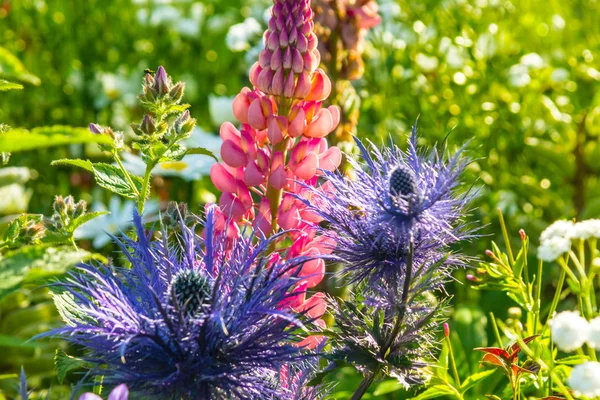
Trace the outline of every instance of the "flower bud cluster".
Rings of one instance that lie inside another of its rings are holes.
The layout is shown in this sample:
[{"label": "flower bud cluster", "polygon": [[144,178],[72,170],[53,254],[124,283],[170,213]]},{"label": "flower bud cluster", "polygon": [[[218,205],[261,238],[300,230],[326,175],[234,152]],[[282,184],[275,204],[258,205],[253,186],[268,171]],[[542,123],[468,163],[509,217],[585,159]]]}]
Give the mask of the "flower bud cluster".
[{"label": "flower bud cluster", "polygon": [[87,213],[87,204],[83,199],[75,203],[73,196],[70,195],[64,198],[60,195],[56,195],[53,205],[54,214],[46,221],[46,225],[50,231],[61,235],[68,236],[73,234],[75,221]]},{"label": "flower bud cluster", "polygon": [[570,250],[572,242],[576,240],[581,240],[596,239],[600,238],[600,220],[596,219],[590,219],[574,223],[573,221],[563,220],[556,221],[545,229],[540,236],[540,245],[538,248],[538,258],[546,262],[554,261],[562,255]]},{"label": "flower bud cluster", "polygon": [[589,322],[577,312],[569,311],[563,311],[554,316],[550,322],[551,334],[552,339],[559,349],[566,352],[572,352],[580,348],[585,344],[595,349],[600,347],[600,317],[596,317]]},{"label": "flower bud cluster", "polygon": [[3,243],[12,248],[26,245],[37,244],[46,236],[46,228],[43,222],[41,215],[29,214],[23,214],[11,222],[5,232],[2,238]]}]

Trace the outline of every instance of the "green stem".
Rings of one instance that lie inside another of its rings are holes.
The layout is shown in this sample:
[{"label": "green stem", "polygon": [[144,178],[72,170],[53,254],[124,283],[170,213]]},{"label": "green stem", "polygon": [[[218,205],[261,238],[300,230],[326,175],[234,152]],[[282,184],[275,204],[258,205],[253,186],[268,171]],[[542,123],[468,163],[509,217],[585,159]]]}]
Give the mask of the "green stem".
[{"label": "green stem", "polygon": [[151,176],[151,172],[154,167],[154,163],[152,162],[147,164],[144,176],[141,193],[138,194],[138,212],[141,216],[143,214],[144,208],[150,180]]},{"label": "green stem", "polygon": [[449,350],[449,353],[454,375],[455,381],[456,386],[460,387],[461,385],[460,378],[458,372],[456,363],[453,352],[451,341],[449,336],[447,336],[446,339]]},{"label": "green stem", "polygon": [[515,261],[510,243],[508,234],[503,215],[500,209],[498,209],[499,217],[503,236],[508,253],[511,264],[512,265]]},{"label": "green stem", "polygon": [[375,373],[369,373],[368,375],[364,377],[362,381],[360,383],[357,389],[352,396],[350,400],[358,400],[362,398],[374,380],[375,376]]},{"label": "green stem", "polygon": [[[277,216],[279,207],[281,203],[283,193],[283,189],[276,189],[271,185],[270,178],[267,182],[267,191],[266,196],[269,201],[270,208],[271,214],[271,227],[272,225],[271,234],[276,233],[278,229]],[[285,139],[273,147],[273,154],[276,152],[283,152],[283,161],[285,164],[286,153],[285,149],[287,148],[288,141],[289,140]],[[271,173],[274,167],[271,164]]]},{"label": "green stem", "polygon": [[543,265],[543,261],[539,259],[538,264],[537,280],[536,295],[534,308],[535,310],[535,319],[534,334],[538,334],[537,333],[538,326],[541,326],[541,299],[542,283]]},{"label": "green stem", "polygon": [[544,333],[548,326],[548,320],[550,320],[555,311],[561,296],[564,283],[566,277],[566,273],[565,269],[561,269],[561,273],[560,273],[556,291],[549,311],[546,323],[542,332],[542,336]]},{"label": "green stem", "polygon": [[492,324],[493,330],[496,337],[497,343],[498,341],[498,346],[502,348],[503,344],[496,321],[495,317],[493,313],[494,312],[490,312],[490,317]]},{"label": "green stem", "polygon": [[117,151],[113,152],[113,157],[117,163],[119,167],[123,173],[130,186],[136,195],[137,196],[139,197],[139,192],[131,177],[129,173],[125,168]]}]

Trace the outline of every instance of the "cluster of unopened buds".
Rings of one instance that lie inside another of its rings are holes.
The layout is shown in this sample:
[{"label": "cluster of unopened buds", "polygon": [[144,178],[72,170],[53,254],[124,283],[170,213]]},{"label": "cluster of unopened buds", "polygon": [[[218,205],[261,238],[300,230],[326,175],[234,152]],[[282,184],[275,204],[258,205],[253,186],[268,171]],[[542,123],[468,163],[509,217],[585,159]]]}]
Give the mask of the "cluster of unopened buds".
[{"label": "cluster of unopened buds", "polygon": [[[338,69],[340,79],[354,80],[360,78],[364,72],[364,64],[362,58],[365,45],[365,37],[369,29],[379,24],[381,19],[378,13],[378,6],[376,0],[314,0],[313,7],[316,12],[317,33],[320,39],[319,49],[324,58],[325,63]],[[331,40],[333,35],[340,40]],[[336,54],[339,59],[333,59]]]},{"label": "cluster of unopened buds", "polygon": [[[335,243],[316,235],[316,225],[321,219],[307,209],[300,199],[310,197],[309,186],[315,187],[319,176],[324,170],[333,171],[341,163],[341,151],[336,147],[329,147],[325,137],[335,129],[340,119],[339,107],[333,106],[325,108],[321,104],[331,92],[331,81],[319,67],[320,57],[309,0],[275,0],[271,18],[264,36],[264,48],[250,72],[250,80],[254,89],[244,88],[236,97],[233,104],[234,114],[241,124],[241,130],[230,123],[224,123],[219,131],[222,139],[221,156],[223,162],[212,166],[211,180],[222,193],[219,202],[221,213],[221,226],[233,237],[240,235],[240,225],[250,225],[268,235],[274,234],[283,229],[291,232],[280,238],[287,243],[286,257],[306,256],[315,257],[332,252]],[[325,272],[325,262],[316,258],[304,263],[299,274],[302,279],[296,288],[296,292],[287,305],[299,311],[306,310],[314,318],[319,318],[325,310],[324,297],[318,293],[306,301],[306,290],[315,286],[322,280]],[[280,257],[275,250],[274,257]]]}]

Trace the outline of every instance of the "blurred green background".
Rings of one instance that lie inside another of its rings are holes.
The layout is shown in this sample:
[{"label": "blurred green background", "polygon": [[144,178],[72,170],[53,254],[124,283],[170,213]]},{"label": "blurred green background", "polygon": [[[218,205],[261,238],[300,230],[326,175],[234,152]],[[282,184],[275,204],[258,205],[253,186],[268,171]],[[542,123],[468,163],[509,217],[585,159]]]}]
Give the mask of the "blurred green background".
[{"label": "blurred green background", "polygon": [[[407,132],[418,116],[423,143],[440,142],[449,131],[452,146],[471,140],[468,149],[474,159],[464,180],[480,190],[470,219],[480,221],[484,237],[465,247],[468,254],[477,255],[501,236],[496,209],[501,209],[514,238],[519,227],[525,229],[536,245],[539,232],[556,218],[600,218],[600,145],[600,3],[594,0],[548,1],[520,0],[379,0],[382,22],[367,35],[364,77],[353,83],[360,100],[359,136],[379,143],[389,137],[404,146]],[[85,127],[92,121],[130,132],[128,125],[142,117],[135,101],[145,69],[163,65],[175,79],[186,81],[186,99],[201,129],[197,138],[204,143],[211,138],[218,150],[218,128],[222,122],[234,119],[230,109],[232,97],[248,84],[247,72],[258,53],[269,0],[209,0],[0,0],[0,78],[19,80],[26,90],[0,93],[0,123],[27,129],[58,124]],[[94,189],[90,174],[49,166],[51,160],[68,156],[102,158],[95,147],[74,145],[14,154],[7,169],[0,170],[8,179],[0,179],[0,216],[5,222],[19,212],[49,213],[54,194],[72,194],[93,204],[96,209],[109,208],[116,215],[127,215],[128,205]],[[504,294],[475,292],[466,285],[456,284],[453,324],[460,337],[464,369],[477,370],[478,358],[470,349],[486,344],[490,334],[486,319],[490,311],[503,318],[511,303]],[[0,337],[27,339],[59,320],[45,290],[31,286],[0,301]],[[14,375],[23,364],[38,389],[54,385],[53,395],[60,392],[51,364],[56,343],[26,344],[0,340],[0,388],[9,392],[17,384]],[[201,162],[188,167],[185,173],[169,171],[154,177],[155,198],[160,202],[168,200],[188,201],[196,213],[205,202],[214,199],[214,190],[206,176],[208,164]],[[357,379],[346,370],[334,394],[342,399],[346,390],[353,390]],[[405,398],[397,392],[379,398]],[[548,291],[552,292],[552,274],[548,274]],[[119,219],[106,224],[114,229]]]}]

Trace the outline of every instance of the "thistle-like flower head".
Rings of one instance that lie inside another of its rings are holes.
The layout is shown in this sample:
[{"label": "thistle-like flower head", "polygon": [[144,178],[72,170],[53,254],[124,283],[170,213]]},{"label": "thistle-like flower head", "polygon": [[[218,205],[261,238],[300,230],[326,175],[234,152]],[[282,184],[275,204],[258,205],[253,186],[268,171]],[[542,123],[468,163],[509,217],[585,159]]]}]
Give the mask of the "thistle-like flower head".
[{"label": "thistle-like flower head", "polygon": [[295,345],[301,338],[297,336],[303,315],[294,315],[282,308],[296,283],[297,270],[295,261],[274,261],[265,254],[271,242],[258,234],[244,235],[232,241],[225,231],[215,229],[214,207],[208,207],[202,238],[183,225],[179,232],[179,251],[170,250],[167,240],[152,240],[143,227],[140,216],[134,215],[137,241],[126,237],[117,241],[131,268],[103,267],[83,265],[65,281],[59,284],[62,293],[56,295],[57,304],[68,325],[51,332],[85,348],[86,360],[99,366],[108,384],[125,383],[134,394],[165,399],[205,399],[222,398],[257,399],[277,397],[282,388],[277,382],[281,367],[302,357],[303,347]]},{"label": "thistle-like flower head", "polygon": [[[344,259],[345,270],[355,282],[367,277],[396,276],[403,274],[410,241],[414,242],[414,265],[437,262],[449,244],[471,237],[470,229],[462,220],[472,194],[457,194],[459,178],[468,162],[462,157],[462,149],[452,156],[448,156],[435,149],[426,154],[417,150],[416,126],[414,126],[406,153],[394,145],[380,150],[371,144],[368,149],[360,140],[356,140],[362,154],[362,161],[350,160],[356,177],[350,178],[342,173],[324,171],[330,192],[316,191],[310,208],[328,222],[327,231],[337,239],[337,254]],[[450,255],[446,261],[447,266],[461,262],[458,257]]]}]

